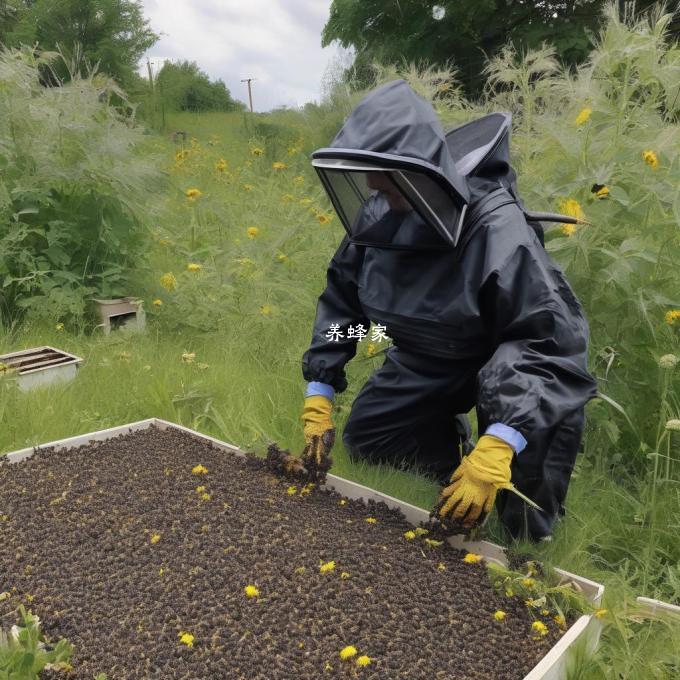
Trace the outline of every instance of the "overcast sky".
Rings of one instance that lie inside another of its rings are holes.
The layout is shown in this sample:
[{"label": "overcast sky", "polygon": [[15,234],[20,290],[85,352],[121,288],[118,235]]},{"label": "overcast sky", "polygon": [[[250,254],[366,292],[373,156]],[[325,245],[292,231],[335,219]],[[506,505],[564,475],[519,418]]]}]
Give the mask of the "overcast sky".
[{"label": "overcast sky", "polygon": [[142,74],[146,74],[146,56],[160,68],[163,59],[195,61],[212,79],[222,78],[233,97],[247,103],[247,85],[239,80],[249,77],[257,79],[252,83],[254,110],[263,111],[282,105],[300,106],[309,101],[319,101],[321,81],[328,64],[342,52],[335,46],[321,49],[321,31],[328,17],[331,0],[190,0],[142,0],[145,15],[152,30],[162,36],[142,60]]}]

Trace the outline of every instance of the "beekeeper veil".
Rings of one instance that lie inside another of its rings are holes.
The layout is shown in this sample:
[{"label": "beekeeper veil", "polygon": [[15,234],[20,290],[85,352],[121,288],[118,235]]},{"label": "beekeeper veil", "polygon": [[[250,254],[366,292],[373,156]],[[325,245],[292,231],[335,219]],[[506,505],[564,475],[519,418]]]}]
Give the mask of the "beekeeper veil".
[{"label": "beekeeper veil", "polygon": [[401,79],[374,90],[352,112],[330,147],[317,150],[312,155],[312,162],[335,209],[352,242],[366,246],[406,249],[445,249],[455,247],[459,239],[469,199],[469,191],[464,177],[460,175],[448,150],[444,133],[432,106],[419,96]]}]

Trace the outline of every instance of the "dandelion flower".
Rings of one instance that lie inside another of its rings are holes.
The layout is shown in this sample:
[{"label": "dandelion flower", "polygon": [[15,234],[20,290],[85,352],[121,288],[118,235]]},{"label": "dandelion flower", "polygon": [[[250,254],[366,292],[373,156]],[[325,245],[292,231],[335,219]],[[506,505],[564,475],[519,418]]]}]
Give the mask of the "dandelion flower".
[{"label": "dandelion flower", "polygon": [[154,299],[152,303],[155,306],[159,307],[163,305],[163,303],[161,299]]},{"label": "dandelion flower", "polygon": [[244,591],[247,597],[251,598],[258,597],[260,593],[258,588],[256,586],[252,585],[248,585],[244,587]]},{"label": "dandelion flower", "polygon": [[439,562],[437,566],[437,568],[439,571],[443,571],[446,569],[446,565],[444,564],[445,563]]},{"label": "dandelion flower", "polygon": [[161,537],[160,534],[153,534],[150,539],[150,543],[153,545],[154,545],[159,542]]},{"label": "dandelion flower", "polygon": [[262,148],[258,147],[254,147],[252,148],[251,149],[251,154],[258,157],[263,155],[264,154],[264,150]]},{"label": "dandelion flower", "polygon": [[63,331],[64,329],[64,324],[60,322],[55,325],[55,330],[58,331]]},{"label": "dandelion flower", "polygon": [[584,107],[577,116],[575,120],[575,126],[579,127],[585,124],[589,119],[592,113],[592,109],[588,107]]},{"label": "dandelion flower", "polygon": [[567,223],[563,223],[561,227],[562,233],[567,236],[570,237],[574,234],[576,230],[576,226],[573,224]]},{"label": "dandelion flower", "polygon": [[673,369],[678,364],[679,360],[677,356],[673,354],[666,354],[659,358],[658,364],[661,368],[668,369]]},{"label": "dandelion flower", "polygon": [[[585,220],[585,216],[579,203],[579,202],[571,198],[559,200],[559,211],[571,217],[575,217],[579,220]],[[562,225],[562,230],[565,235],[569,236],[573,235],[575,228],[574,224],[564,223]]]},{"label": "dandelion flower", "polygon": [[209,493],[206,492],[201,495],[201,500],[206,501],[210,500],[211,497]]},{"label": "dandelion flower", "polygon": [[294,486],[289,486],[287,489],[286,493],[289,495],[295,495],[297,492],[297,488]]},{"label": "dandelion flower", "polygon": [[469,552],[464,556],[463,560],[465,563],[472,564],[481,562],[483,558],[482,555]]},{"label": "dandelion flower", "polygon": [[378,520],[376,518],[372,517],[368,517],[364,519],[366,523],[373,524],[377,523]]},{"label": "dandelion flower", "polygon": [[541,615],[546,617],[550,615],[550,614],[549,610],[545,609],[542,609],[541,611]]},{"label": "dandelion flower", "polygon": [[414,531],[417,537],[418,536],[423,536],[428,534],[429,532],[430,531],[421,527],[417,527]]},{"label": "dandelion flower", "polygon": [[357,666],[362,667],[368,666],[371,662],[371,658],[370,657],[366,655],[362,655],[357,658],[356,662]]},{"label": "dandelion flower", "polygon": [[675,310],[670,310],[666,312],[664,318],[666,323],[670,325],[674,325],[678,321],[680,321],[680,309],[673,309]]},{"label": "dandelion flower", "polygon": [[339,653],[340,658],[343,660],[347,660],[357,655],[357,649],[352,645],[348,645],[343,648]]},{"label": "dandelion flower", "polygon": [[169,272],[164,274],[160,278],[160,285],[164,288],[169,292],[173,292],[176,288],[177,282],[175,276]]},{"label": "dandelion flower", "polygon": [[181,358],[183,363],[193,363],[195,359],[196,355],[195,352],[184,352]]},{"label": "dandelion flower", "polygon": [[191,648],[193,647],[194,639],[195,639],[193,635],[187,632],[180,632],[179,635],[181,643]]},{"label": "dandelion flower", "polygon": [[276,258],[278,262],[285,262],[288,260],[288,256],[282,253],[278,253],[280,254],[277,254]]},{"label": "dandelion flower", "polygon": [[594,613],[594,616],[599,619],[603,618],[607,613],[608,611],[609,610],[600,608],[601,609],[597,609]]},{"label": "dandelion flower", "polygon": [[324,563],[321,564],[319,569],[320,573],[328,573],[334,570],[335,568],[335,562],[336,561],[332,560],[331,561]]},{"label": "dandelion flower", "polygon": [[534,621],[532,624],[532,630],[538,637],[542,637],[548,634],[548,628],[543,622],[539,621]]},{"label": "dandelion flower", "polygon": [[345,580],[350,578],[350,573],[345,571],[341,572],[341,579],[345,579]]},{"label": "dandelion flower", "polygon": [[532,578],[526,578],[522,579],[522,584],[528,588],[532,588],[535,584],[535,580]]},{"label": "dandelion flower", "polygon": [[185,194],[187,198],[191,201],[193,201],[199,198],[203,195],[201,191],[199,189],[195,188],[191,188],[186,190]]},{"label": "dandelion flower", "polygon": [[599,199],[607,198],[609,196],[610,192],[609,188],[606,186],[602,186],[602,187],[598,189],[595,193],[596,197]]},{"label": "dandelion flower", "polygon": [[272,168],[275,170],[282,170],[287,168],[287,166],[284,162],[277,161],[272,164]]},{"label": "dandelion flower", "polygon": [[646,150],[642,152],[642,156],[645,163],[651,166],[654,170],[658,169],[658,160],[657,156],[655,152],[651,150]]},{"label": "dandelion flower", "polygon": [[342,506],[346,505],[347,504],[347,500],[345,499],[340,499],[339,501],[339,505]]},{"label": "dandelion flower", "polygon": [[254,185],[247,183],[246,183],[242,185],[244,190],[248,191],[252,191],[255,187]]},{"label": "dandelion flower", "polygon": [[263,304],[260,308],[260,312],[264,315],[269,315],[272,309],[271,305],[267,304]]},{"label": "dandelion flower", "polygon": [[249,239],[255,239],[259,234],[259,228],[255,226],[252,226],[247,228],[246,232]]},{"label": "dandelion flower", "polygon": [[202,485],[198,486],[197,486],[195,490],[198,494],[204,493],[206,491],[206,487]]},{"label": "dandelion flower", "polygon": [[416,538],[416,534],[415,531],[409,530],[404,533],[404,537],[408,540],[412,540]]},{"label": "dandelion flower", "polygon": [[188,264],[187,265],[187,271],[196,273],[202,269],[202,265],[197,263],[190,263]]},{"label": "dandelion flower", "polygon": [[666,422],[665,429],[666,429],[670,431],[680,431],[680,419],[671,419]]},{"label": "dandelion flower", "polygon": [[505,612],[501,610],[497,610],[493,615],[493,618],[497,621],[503,621],[506,617],[507,616],[506,612]]},{"label": "dandelion flower", "polygon": [[206,474],[208,473],[208,469],[201,464],[198,464],[192,468],[192,474],[197,475],[202,474]]},{"label": "dandelion flower", "polygon": [[426,544],[432,547],[438,547],[442,545],[443,541],[425,538],[424,541]]}]

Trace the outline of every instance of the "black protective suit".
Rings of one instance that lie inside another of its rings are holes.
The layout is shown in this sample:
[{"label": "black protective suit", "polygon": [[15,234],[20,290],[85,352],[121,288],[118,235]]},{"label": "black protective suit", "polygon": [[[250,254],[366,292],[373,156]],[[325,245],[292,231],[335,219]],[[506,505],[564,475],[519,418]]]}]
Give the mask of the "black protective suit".
[{"label": "black protective suit", "polygon": [[[383,323],[393,342],[381,367],[371,375],[354,402],[342,437],[352,458],[396,462],[403,459],[420,464],[444,481],[459,463],[459,430],[455,416],[476,407],[480,435],[492,423],[502,423],[522,433],[528,446],[513,458],[511,469],[513,484],[545,510],[534,511],[512,493],[501,491],[495,503],[502,522],[513,536],[527,535],[535,540],[551,534],[554,522],[560,514],[582,434],[585,403],[596,395],[596,382],[586,368],[588,326],[572,289],[542,246],[540,225],[528,223],[518,202],[499,201],[499,207],[464,225],[458,246],[440,251],[406,251],[356,245],[345,235],[328,267],[326,288],[319,297],[311,344],[301,360],[305,380],[330,383],[338,393],[347,389],[344,366],[356,353],[356,338],[347,338],[348,325]],[[508,163],[510,116],[496,113],[455,129],[445,136],[433,109],[400,80],[372,92],[349,117],[330,148],[355,149],[427,160],[464,183],[471,206],[502,186],[516,198],[515,174]],[[338,323],[346,338],[330,341],[326,336],[331,324]]]}]

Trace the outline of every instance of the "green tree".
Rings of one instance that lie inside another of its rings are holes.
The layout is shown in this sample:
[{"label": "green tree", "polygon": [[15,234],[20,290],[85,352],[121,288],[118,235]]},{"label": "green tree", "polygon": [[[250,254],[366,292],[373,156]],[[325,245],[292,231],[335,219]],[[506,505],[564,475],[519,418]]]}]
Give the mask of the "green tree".
[{"label": "green tree", "polygon": [[[120,84],[126,87],[133,82],[137,65],[143,53],[158,40],[159,36],[152,31],[143,15],[141,3],[137,0],[44,0],[26,1],[12,0],[3,4],[7,7],[5,23],[0,12],[0,32],[4,25],[8,28],[7,33],[0,33],[0,38],[7,46],[36,45],[42,50],[54,50],[59,48],[68,60],[79,65],[84,62],[95,64],[99,62],[99,71],[112,77]],[[64,81],[69,79],[69,71],[64,63],[56,64],[56,75]]]},{"label": "green tree", "polygon": [[232,111],[242,109],[244,105],[231,97],[229,90],[221,79],[211,82],[209,76],[198,68],[197,63],[186,60],[177,64],[166,62],[158,74],[156,83],[165,104],[170,110],[195,111],[217,110],[226,111]]},{"label": "green tree", "polygon": [[[334,41],[356,50],[354,76],[361,85],[368,85],[371,63],[394,64],[402,60],[439,66],[454,66],[469,95],[478,93],[484,81],[483,69],[487,59],[496,55],[508,41],[519,50],[536,49],[545,41],[554,46],[559,60],[571,65],[584,61],[592,47],[591,36],[596,33],[603,21],[602,8],[605,0],[578,0],[510,2],[501,0],[333,0],[329,18],[322,32],[322,45],[326,46]],[[643,0],[637,4],[639,12],[656,3],[649,0]],[[621,2],[622,10],[630,4]]]}]

